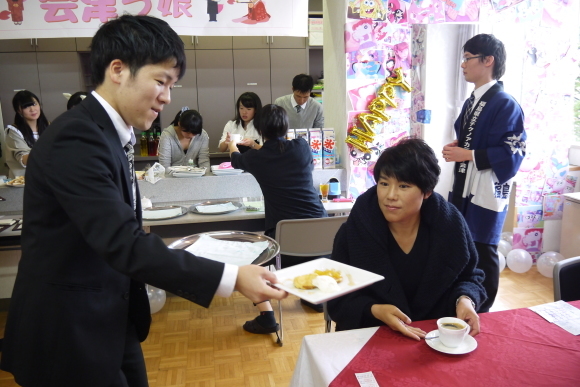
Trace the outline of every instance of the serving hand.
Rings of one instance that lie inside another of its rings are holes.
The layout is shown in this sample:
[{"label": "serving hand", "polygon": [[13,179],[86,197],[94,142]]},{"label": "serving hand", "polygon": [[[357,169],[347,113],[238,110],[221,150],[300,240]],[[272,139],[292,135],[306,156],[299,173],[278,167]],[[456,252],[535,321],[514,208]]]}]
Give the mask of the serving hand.
[{"label": "serving hand", "polygon": [[448,162],[458,162],[469,161],[473,159],[473,155],[471,150],[462,148],[458,146],[458,141],[456,140],[444,146],[442,153],[444,159]]},{"label": "serving hand", "polygon": [[480,326],[479,317],[468,298],[463,297],[459,301],[456,308],[456,317],[464,321],[470,326],[470,330],[469,335],[474,336],[480,333]]},{"label": "serving hand", "polygon": [[288,292],[272,287],[267,284],[267,280],[271,283],[278,283],[276,275],[263,267],[255,265],[247,265],[239,267],[235,288],[237,290],[253,302],[256,303],[271,299],[275,299],[279,300],[288,297]]},{"label": "serving hand", "polygon": [[407,325],[412,323],[411,319],[407,316],[394,305],[386,304],[374,304],[371,308],[371,312],[374,317],[382,321],[393,330],[401,333],[406,336],[419,341],[420,339],[425,337],[426,333],[421,329]]},{"label": "serving hand", "polygon": [[252,147],[252,144],[255,143],[254,140],[248,138],[244,138],[237,144],[239,145],[243,145],[248,147]]}]

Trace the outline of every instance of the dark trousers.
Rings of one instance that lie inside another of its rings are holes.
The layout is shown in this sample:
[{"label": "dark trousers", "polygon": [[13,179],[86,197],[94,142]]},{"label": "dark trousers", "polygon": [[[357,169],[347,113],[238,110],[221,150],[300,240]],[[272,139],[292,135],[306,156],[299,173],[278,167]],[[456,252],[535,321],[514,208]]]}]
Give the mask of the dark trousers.
[{"label": "dark trousers", "polygon": [[119,380],[118,384],[115,384],[115,387],[149,387],[148,382],[145,363],[140,343],[137,337],[137,333],[133,324],[129,323],[127,328],[127,332],[122,366],[119,372]]},{"label": "dark trousers", "polygon": [[477,267],[485,272],[485,278],[483,282],[483,287],[485,288],[488,298],[479,308],[477,312],[482,313],[488,312],[495,300],[499,285],[499,260],[497,246],[495,245],[491,245],[475,242],[475,246],[478,253],[479,258]]}]

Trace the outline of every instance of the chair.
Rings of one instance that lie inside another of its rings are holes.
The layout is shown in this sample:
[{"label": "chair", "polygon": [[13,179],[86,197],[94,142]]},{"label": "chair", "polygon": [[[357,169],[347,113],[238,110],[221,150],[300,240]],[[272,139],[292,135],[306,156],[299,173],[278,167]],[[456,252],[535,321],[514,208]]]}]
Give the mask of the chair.
[{"label": "chair", "polygon": [[[347,220],[348,216],[333,216],[335,217],[320,218],[298,219],[283,220],[277,223],[275,235],[275,239],[278,243],[280,247],[280,251],[276,259],[276,270],[280,270],[281,266],[281,255],[297,257],[314,257],[331,254],[335,235],[342,224]],[[279,314],[280,334],[278,340],[278,345],[283,346],[283,340],[282,301],[278,303]]]},{"label": "chair", "polygon": [[554,301],[562,300],[567,302],[570,301],[580,300],[580,256],[577,256],[560,261],[556,263],[553,270],[554,296]]}]

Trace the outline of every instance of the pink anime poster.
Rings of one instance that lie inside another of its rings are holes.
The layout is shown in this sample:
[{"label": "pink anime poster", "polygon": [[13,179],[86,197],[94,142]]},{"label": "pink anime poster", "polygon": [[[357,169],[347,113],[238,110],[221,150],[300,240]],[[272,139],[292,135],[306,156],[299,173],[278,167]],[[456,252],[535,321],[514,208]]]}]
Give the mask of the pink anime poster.
[{"label": "pink anime poster", "polygon": [[387,0],[387,19],[390,23],[395,24],[402,25],[406,25],[408,22],[407,3],[402,0]]},{"label": "pink anime poster", "polygon": [[565,184],[564,193],[571,193],[575,192],[575,188],[577,183],[578,177],[570,175],[567,175],[565,179]]},{"label": "pink anime poster", "polygon": [[408,20],[409,24],[433,24],[445,22],[445,2],[442,0],[424,0],[422,1],[411,1],[408,8]]},{"label": "pink anime poster", "polygon": [[376,96],[376,92],[381,83],[377,82],[371,82],[373,83],[366,84],[362,86],[358,86],[352,89],[348,90],[348,95],[352,106],[352,110],[362,111],[363,110],[367,110],[369,105]]},{"label": "pink anime poster", "polygon": [[543,0],[543,9],[541,22],[541,26],[554,28],[571,27],[577,25],[578,21],[578,9],[579,3],[578,1],[564,0]]},{"label": "pink anime poster", "polygon": [[563,212],[564,198],[562,195],[546,195],[544,198],[543,211],[543,215],[545,220],[557,220],[562,219]]},{"label": "pink anime poster", "polygon": [[351,22],[347,22],[345,26],[345,52],[350,52],[377,47],[375,40],[372,19],[361,19]]},{"label": "pink anime poster", "polygon": [[347,79],[374,79],[376,80],[385,78],[385,56],[387,53],[383,50],[377,50],[369,49],[367,50],[361,50],[347,53]]},{"label": "pink anime poster", "polygon": [[542,249],[543,228],[514,228],[513,235],[513,240],[512,249],[523,249],[527,251],[531,254],[533,258],[538,256]]},{"label": "pink anime poster", "polygon": [[445,12],[446,16],[446,22],[475,22],[479,20],[480,4],[481,0],[445,0],[446,6]]},{"label": "pink anime poster", "polygon": [[516,228],[539,228],[544,227],[542,205],[534,205],[532,206],[516,207]]}]

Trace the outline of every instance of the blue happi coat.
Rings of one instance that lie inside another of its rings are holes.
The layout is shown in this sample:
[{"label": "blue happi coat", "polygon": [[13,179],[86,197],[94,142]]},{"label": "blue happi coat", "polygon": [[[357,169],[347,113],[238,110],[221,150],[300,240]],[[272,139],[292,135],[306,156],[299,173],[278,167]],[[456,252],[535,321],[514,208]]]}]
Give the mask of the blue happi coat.
[{"label": "blue happi coat", "polygon": [[[465,187],[454,187],[453,190],[463,190],[463,199],[459,209],[464,216],[471,232],[474,241],[486,244],[494,245],[498,244],[507,211],[511,186],[511,180],[516,174],[525,155],[525,146],[526,134],[524,130],[524,115],[520,106],[513,97],[503,91],[503,87],[499,83],[493,86],[501,87],[499,91],[486,102],[486,94],[474,108],[471,116],[476,115],[477,119],[471,135],[469,149],[475,150],[474,155],[476,169],[472,161],[468,162],[468,169]],[[462,147],[461,126],[467,105],[466,101],[459,116],[454,125],[455,131],[459,142]],[[489,192],[488,198],[479,198],[481,192]],[[489,197],[496,200],[493,205],[489,205]],[[455,168],[454,181],[459,174]],[[453,195],[453,191],[449,195],[449,201]]]}]

